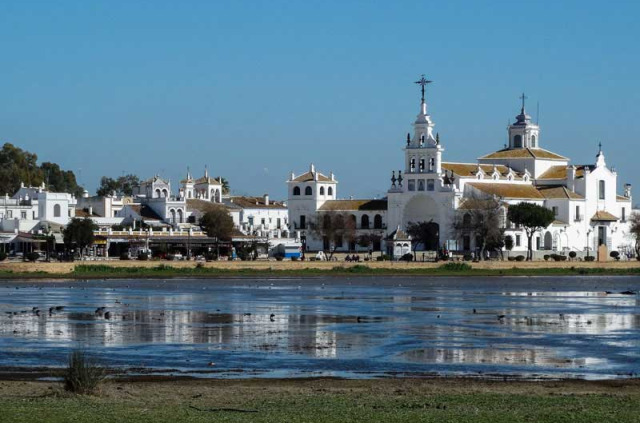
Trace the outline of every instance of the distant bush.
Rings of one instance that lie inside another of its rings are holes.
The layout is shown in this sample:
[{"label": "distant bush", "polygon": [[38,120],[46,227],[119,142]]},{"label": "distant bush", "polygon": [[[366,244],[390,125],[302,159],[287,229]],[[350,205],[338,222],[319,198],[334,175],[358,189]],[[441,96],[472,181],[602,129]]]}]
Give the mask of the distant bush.
[{"label": "distant bush", "polygon": [[30,252],[25,255],[26,260],[33,262],[37,261],[40,257],[40,254],[37,252]]},{"label": "distant bush", "polygon": [[405,253],[400,259],[401,261],[405,261],[410,262],[414,260],[413,254],[409,253]]},{"label": "distant bush", "polygon": [[550,255],[546,254],[543,256],[543,257],[545,261],[548,261],[550,259]]},{"label": "distant bush", "polygon": [[300,259],[297,257],[293,256],[292,258],[291,256],[291,261],[297,261]]},{"label": "distant bush", "polygon": [[572,259],[575,259],[577,255],[578,254],[574,251],[570,251],[569,253],[569,257]]},{"label": "distant bush", "polygon": [[466,254],[463,256],[463,260],[466,261],[471,261],[473,258],[471,254]]},{"label": "distant bush", "polygon": [[610,257],[616,260],[620,260],[620,255],[618,251],[611,251],[610,253]]},{"label": "distant bush", "polygon": [[448,271],[467,271],[472,270],[472,266],[468,264],[463,262],[449,262],[438,267],[440,269]]},{"label": "distant bush", "polygon": [[560,261],[566,261],[567,259],[567,257],[563,255],[557,254],[551,254],[550,256],[553,260],[557,262]]},{"label": "distant bush", "polygon": [[6,260],[7,256],[8,255],[4,252],[0,252],[0,261],[2,261]]},{"label": "distant bush", "polygon": [[149,255],[145,253],[139,253],[137,259],[138,260],[143,261],[147,261],[149,259]]},{"label": "distant bush", "polygon": [[588,262],[593,262],[595,259],[595,257],[593,256],[587,256],[583,259]]},{"label": "distant bush", "polygon": [[129,254],[127,253],[122,253],[120,256],[120,260],[130,260]]},{"label": "distant bush", "polygon": [[521,262],[525,260],[525,256],[521,255],[517,255],[519,256],[516,256],[515,260],[519,262]]},{"label": "distant bush", "polygon": [[510,256],[508,257],[508,261],[516,261],[516,257]]},{"label": "distant bush", "polygon": [[205,268],[205,267],[204,263],[200,262],[198,262],[195,267],[197,268],[195,269],[201,269]]},{"label": "distant bush", "polygon": [[84,352],[76,350],[69,355],[68,364],[63,377],[64,387],[67,391],[79,394],[88,394],[95,393],[99,384],[106,378],[106,369],[98,365],[93,361],[87,358]]}]

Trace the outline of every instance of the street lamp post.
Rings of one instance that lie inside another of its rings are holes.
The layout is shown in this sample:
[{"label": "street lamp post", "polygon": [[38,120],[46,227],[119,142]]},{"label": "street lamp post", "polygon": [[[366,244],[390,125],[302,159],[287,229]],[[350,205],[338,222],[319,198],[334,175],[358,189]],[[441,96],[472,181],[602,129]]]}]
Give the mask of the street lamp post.
[{"label": "street lamp post", "polygon": [[589,229],[587,232],[587,244],[586,246],[587,256],[586,256],[587,258],[591,256],[589,256],[590,245],[589,247],[589,242],[590,234],[592,233],[592,229]]}]

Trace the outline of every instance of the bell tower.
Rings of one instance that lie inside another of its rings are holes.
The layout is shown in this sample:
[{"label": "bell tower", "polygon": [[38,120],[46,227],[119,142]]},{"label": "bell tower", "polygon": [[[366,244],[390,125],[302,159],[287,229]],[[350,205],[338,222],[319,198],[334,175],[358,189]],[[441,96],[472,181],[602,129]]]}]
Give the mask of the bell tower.
[{"label": "bell tower", "polygon": [[433,81],[427,80],[423,74],[420,79],[414,83],[421,85],[421,100],[419,113],[413,125],[414,129],[413,137],[407,133],[405,152],[405,173],[432,173],[441,174],[441,155],[444,150],[440,144],[439,136],[432,131],[435,126],[427,110],[427,105],[425,99],[425,87]]},{"label": "bell tower", "polygon": [[540,148],[539,143],[539,129],[538,125],[531,122],[531,117],[525,112],[525,101],[527,98],[524,93],[519,97],[522,101],[522,105],[520,114],[516,116],[516,121],[508,127],[509,141],[509,149],[519,149],[530,148],[535,149]]}]

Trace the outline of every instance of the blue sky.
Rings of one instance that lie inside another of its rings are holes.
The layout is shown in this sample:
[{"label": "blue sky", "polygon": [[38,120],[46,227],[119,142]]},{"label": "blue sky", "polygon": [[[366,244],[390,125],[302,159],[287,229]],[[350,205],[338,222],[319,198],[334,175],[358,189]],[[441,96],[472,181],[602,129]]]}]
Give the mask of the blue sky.
[{"label": "blue sky", "polygon": [[520,92],[527,92],[530,113],[535,117],[536,103],[540,104],[541,146],[570,157],[575,164],[592,163],[601,140],[609,164],[617,168],[620,183],[631,182],[640,190],[638,135],[640,131],[639,28],[640,2],[577,2],[284,1],[36,1],[0,2],[0,45],[2,73],[0,80],[0,142],[10,142],[74,171],[90,191],[95,190],[100,177],[134,173],[144,178],[160,173],[176,184],[189,166],[197,176],[208,163],[210,173],[227,177],[235,193],[285,197],[288,172],[304,172],[312,161],[322,172],[336,172],[340,197],[384,196],[392,170],[402,169],[404,140],[419,107],[419,91],[413,82],[423,73],[436,82],[428,88],[429,108],[445,149],[445,160],[474,162],[477,157],[502,147],[506,140],[506,125],[518,113]]}]

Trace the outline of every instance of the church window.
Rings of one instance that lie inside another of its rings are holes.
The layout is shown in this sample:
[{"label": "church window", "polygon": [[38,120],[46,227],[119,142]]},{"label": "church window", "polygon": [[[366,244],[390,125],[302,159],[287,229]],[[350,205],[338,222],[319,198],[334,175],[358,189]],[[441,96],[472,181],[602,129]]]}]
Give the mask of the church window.
[{"label": "church window", "polygon": [[575,212],[575,221],[578,222],[582,220],[580,213],[580,206],[578,205],[576,205]]},{"label": "church window", "polygon": [[621,212],[621,220],[622,222],[626,222],[626,208],[624,207],[622,207]]},{"label": "church window", "polygon": [[168,196],[168,192],[165,188],[163,191],[162,189],[162,196],[165,198],[169,197]]},{"label": "church window", "polygon": [[54,217],[61,217],[61,208],[59,204],[55,204],[53,209]]},{"label": "church window", "polygon": [[556,217],[558,216],[558,208],[557,206],[553,206],[552,209],[553,212]]},{"label": "church window", "polygon": [[424,191],[425,189],[425,185],[424,180],[419,180],[418,183],[418,191]]},{"label": "church window", "polygon": [[382,217],[380,214],[376,214],[374,217],[374,229],[382,229]]},{"label": "church window", "polygon": [[518,134],[514,136],[513,144],[514,148],[522,148],[522,136]]},{"label": "church window", "polygon": [[537,147],[536,144],[536,137],[537,136],[533,135],[531,137],[531,146],[532,148],[536,148]]},{"label": "church window", "polygon": [[419,170],[420,172],[424,172],[425,168],[425,161],[424,159],[420,159],[419,166]]},{"label": "church window", "polygon": [[434,187],[435,185],[434,180],[431,179],[427,181],[427,191],[434,191]]},{"label": "church window", "polygon": [[21,217],[22,219],[26,219],[27,215],[26,211],[22,211],[21,213]]},{"label": "church window", "polygon": [[12,210],[8,210],[7,213],[7,218],[13,218],[13,214]]},{"label": "church window", "polygon": [[321,194],[319,195],[325,195],[325,190],[323,186],[321,186],[320,189],[319,193]]},{"label": "church window", "polygon": [[369,229],[370,224],[369,220],[369,216],[367,214],[363,214],[361,217],[361,228],[364,229]]},{"label": "church window", "polygon": [[516,239],[515,243],[517,247],[520,247],[521,245],[521,235],[519,234],[516,235]]},{"label": "church window", "polygon": [[178,223],[184,223],[184,215],[182,209],[178,209]]},{"label": "church window", "polygon": [[598,189],[599,195],[599,200],[605,200],[605,181],[603,180],[599,180],[599,191]]},{"label": "church window", "polygon": [[408,182],[408,190],[411,191],[415,191],[415,181],[414,179],[410,179]]},{"label": "church window", "polygon": [[300,218],[300,229],[306,229],[306,217],[305,215],[301,215]]},{"label": "church window", "polygon": [[312,188],[308,186],[308,187],[305,188],[305,195],[312,195]]},{"label": "church window", "polygon": [[433,172],[434,171],[435,163],[435,158],[430,158],[429,161],[429,172]]},{"label": "church window", "polygon": [[410,171],[412,172],[416,171],[415,170],[416,161],[415,158],[411,158],[410,163]]},{"label": "church window", "polygon": [[157,189],[155,190],[156,198],[159,198],[161,195],[160,189]]},{"label": "church window", "polygon": [[329,196],[333,195],[333,191],[332,187],[328,187],[328,194]]},{"label": "church window", "polygon": [[296,186],[293,189],[293,195],[295,196],[299,196],[300,194],[300,187]]}]

